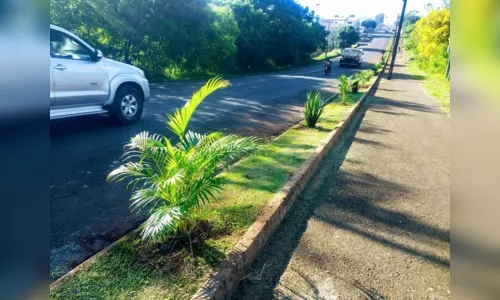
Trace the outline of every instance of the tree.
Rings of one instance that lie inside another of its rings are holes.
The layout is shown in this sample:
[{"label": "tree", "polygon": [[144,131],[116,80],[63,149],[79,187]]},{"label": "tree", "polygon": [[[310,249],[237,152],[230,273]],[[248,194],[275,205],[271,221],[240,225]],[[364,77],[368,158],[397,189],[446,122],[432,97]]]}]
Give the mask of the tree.
[{"label": "tree", "polygon": [[230,82],[217,78],[210,80],[192,96],[185,106],[175,111],[173,115],[168,115],[167,127],[175,134],[179,141],[175,145],[166,137],[146,132],[138,133],[126,146],[124,163],[108,175],[108,180],[119,181],[130,179],[128,186],[132,186],[134,190],[131,196],[131,207],[139,209],[144,208],[150,209],[150,214],[143,226],[141,234],[144,240],[160,241],[166,238],[177,235],[190,235],[196,224],[196,212],[204,205],[208,204],[214,197],[214,193],[222,189],[221,182],[217,176],[220,172],[220,168],[227,169],[227,160],[249,155],[260,148],[255,137],[241,137],[234,135],[223,136],[219,133],[204,135],[186,130],[190,119],[199,104],[209,95],[217,90],[228,86]]},{"label": "tree", "polygon": [[328,37],[328,48],[330,49],[334,48],[338,48],[337,36],[337,32],[338,32],[337,28],[331,28]]},{"label": "tree", "polygon": [[384,23],[385,15],[382,13],[379,14],[375,16],[375,20],[377,24],[382,24]]},{"label": "tree", "polygon": [[316,21],[314,12],[292,0],[143,0],[51,0],[50,19],[52,23],[70,30],[103,52],[107,57],[130,63],[144,69],[149,78],[169,78],[174,79],[184,76],[198,74],[229,73],[238,69],[257,70],[276,65],[283,66],[308,58],[315,51],[325,45],[328,32]]},{"label": "tree", "polygon": [[362,21],[361,26],[365,28],[366,29],[372,29],[372,30],[376,28],[377,27],[377,23],[376,21],[371,19],[367,19],[367,20]]},{"label": "tree", "polygon": [[350,47],[358,42],[360,37],[359,32],[357,29],[352,26],[344,26],[340,28],[339,29],[337,33],[337,39],[338,47],[341,48],[346,48]]},{"label": "tree", "polygon": [[450,32],[450,10],[445,8],[433,10],[427,15],[419,20],[414,24],[409,24],[404,28],[403,35],[405,49],[414,53],[414,57],[419,64],[420,68],[430,73],[445,73],[447,66],[449,54],[447,50],[449,42]]},{"label": "tree", "polygon": [[406,16],[405,15],[405,20],[403,22],[403,27],[405,27],[409,25],[415,24],[417,21],[421,19],[421,17],[413,13],[411,13]]},{"label": "tree", "polygon": [[446,9],[441,9],[439,10],[433,10],[426,16],[418,21],[416,24],[415,32],[418,43],[417,51],[419,55],[428,58],[430,58],[439,54],[442,54],[446,51],[450,36],[450,10]]}]

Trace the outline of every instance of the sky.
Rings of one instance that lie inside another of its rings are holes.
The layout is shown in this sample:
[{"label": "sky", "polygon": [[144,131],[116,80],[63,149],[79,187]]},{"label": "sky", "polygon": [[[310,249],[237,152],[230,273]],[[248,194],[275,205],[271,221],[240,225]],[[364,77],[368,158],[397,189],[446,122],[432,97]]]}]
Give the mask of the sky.
[{"label": "sky", "polygon": [[[369,17],[373,18],[376,14],[383,13],[386,15],[386,22],[393,24],[396,19],[398,13],[401,13],[403,2],[402,0],[295,0],[300,4],[308,7],[323,18],[330,18],[336,15],[348,15],[353,14],[359,17]],[[412,10],[416,10],[425,15],[425,5],[429,3],[435,6],[442,6],[442,0],[408,0],[407,4],[406,13]],[[319,7],[315,5],[319,3]]]}]

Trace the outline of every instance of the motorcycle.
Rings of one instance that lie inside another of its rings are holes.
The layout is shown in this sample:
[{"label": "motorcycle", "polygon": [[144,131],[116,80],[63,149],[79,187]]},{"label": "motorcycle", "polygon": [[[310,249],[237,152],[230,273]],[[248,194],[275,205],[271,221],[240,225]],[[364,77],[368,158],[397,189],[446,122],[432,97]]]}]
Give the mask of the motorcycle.
[{"label": "motorcycle", "polygon": [[331,72],[331,65],[329,64],[325,64],[325,68],[324,70],[325,76],[329,76]]}]

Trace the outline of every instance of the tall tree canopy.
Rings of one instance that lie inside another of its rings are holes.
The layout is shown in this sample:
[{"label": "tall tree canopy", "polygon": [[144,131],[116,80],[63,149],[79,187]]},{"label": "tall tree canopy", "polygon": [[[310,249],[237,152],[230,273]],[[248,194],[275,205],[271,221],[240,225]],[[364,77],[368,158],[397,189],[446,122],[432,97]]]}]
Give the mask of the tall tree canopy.
[{"label": "tall tree canopy", "polygon": [[371,19],[367,19],[367,20],[362,21],[361,26],[367,29],[375,29],[377,27],[377,23],[376,21]]},{"label": "tall tree canopy", "polygon": [[310,57],[311,53],[324,46],[328,32],[316,21],[314,13],[293,0],[120,0],[51,0],[51,23],[55,24],[72,31],[103,52],[108,57],[133,64],[144,69],[150,77],[165,77],[176,78],[189,73],[211,73],[232,71],[238,69],[249,70],[258,70],[271,65],[288,65]]},{"label": "tall tree canopy", "polygon": [[337,34],[337,41],[339,48],[346,48],[350,47],[358,42],[360,37],[358,30],[352,26],[345,26],[338,29]]},{"label": "tall tree canopy", "polygon": [[403,36],[405,49],[410,52],[414,53],[423,68],[431,72],[442,73],[446,70],[448,55],[447,49],[449,44],[450,32],[450,9],[444,8],[431,10],[425,17],[423,17],[414,24],[408,24],[404,29]]},{"label": "tall tree canopy", "polygon": [[375,16],[375,20],[377,24],[382,24],[384,23],[385,15],[382,13],[379,14]]}]

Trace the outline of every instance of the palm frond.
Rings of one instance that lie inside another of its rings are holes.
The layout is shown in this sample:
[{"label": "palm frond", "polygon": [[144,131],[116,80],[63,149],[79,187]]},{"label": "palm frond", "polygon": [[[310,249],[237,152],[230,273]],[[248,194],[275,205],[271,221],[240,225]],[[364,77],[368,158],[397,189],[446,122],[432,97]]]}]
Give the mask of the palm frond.
[{"label": "palm frond", "polygon": [[157,241],[174,232],[177,230],[178,225],[181,221],[186,215],[184,210],[179,207],[172,207],[165,206],[156,209],[145,222],[141,233],[143,240],[150,240]]},{"label": "palm frond", "polygon": [[194,112],[200,103],[209,95],[215,91],[219,89],[224,88],[230,85],[229,81],[223,79],[219,77],[216,77],[209,80],[204,86],[194,93],[191,99],[186,103],[184,107],[175,111],[173,115],[167,115],[168,119],[167,126],[168,124],[168,128],[180,138],[183,138],[190,120]]}]

